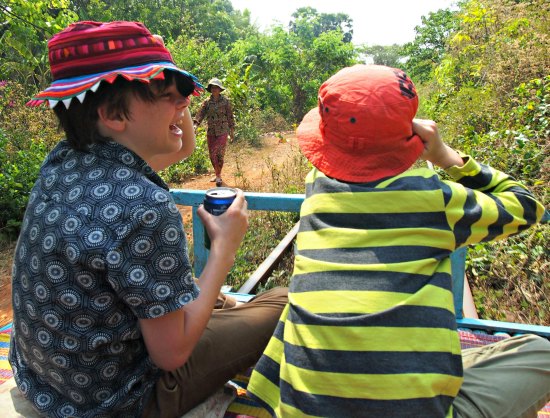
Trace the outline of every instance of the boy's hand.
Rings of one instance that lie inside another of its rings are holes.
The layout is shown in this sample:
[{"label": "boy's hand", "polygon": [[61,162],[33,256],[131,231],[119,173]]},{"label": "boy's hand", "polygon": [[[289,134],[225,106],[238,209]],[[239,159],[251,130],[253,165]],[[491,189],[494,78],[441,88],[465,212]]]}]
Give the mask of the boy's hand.
[{"label": "boy's hand", "polygon": [[414,119],[413,122],[413,132],[419,135],[424,144],[424,151],[421,156],[421,158],[434,164],[444,169],[448,168],[455,165],[460,166],[464,164],[463,160],[458,153],[443,142],[439,134],[436,123],[430,120]]},{"label": "boy's hand", "polygon": [[234,257],[243,239],[248,227],[248,219],[247,202],[241,189],[237,189],[237,196],[226,212],[219,216],[214,216],[207,212],[201,204],[197,212],[198,215],[205,226],[211,242],[211,253],[218,251],[222,251],[230,257]]}]

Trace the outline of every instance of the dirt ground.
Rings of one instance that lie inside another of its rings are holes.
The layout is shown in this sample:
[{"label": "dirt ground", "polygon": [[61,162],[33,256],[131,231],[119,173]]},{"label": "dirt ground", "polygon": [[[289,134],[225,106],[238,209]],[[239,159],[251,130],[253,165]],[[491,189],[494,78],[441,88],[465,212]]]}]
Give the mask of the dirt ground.
[{"label": "dirt ground", "polygon": [[[244,147],[239,144],[228,144],[222,177],[224,181],[224,186],[239,187],[245,190],[270,192],[271,181],[270,174],[270,166],[279,167],[299,152],[295,135],[291,133],[283,133],[282,140],[275,136],[267,136],[262,139],[262,145],[256,148]],[[13,253],[15,248],[15,242],[0,250],[0,327],[12,321],[11,296],[11,269]],[[210,173],[198,176],[180,184],[169,184],[174,188],[185,188],[197,190],[205,190],[215,186],[210,181],[213,177],[213,170]],[[190,231],[191,217],[191,209],[187,207],[179,208],[188,231]]]}]

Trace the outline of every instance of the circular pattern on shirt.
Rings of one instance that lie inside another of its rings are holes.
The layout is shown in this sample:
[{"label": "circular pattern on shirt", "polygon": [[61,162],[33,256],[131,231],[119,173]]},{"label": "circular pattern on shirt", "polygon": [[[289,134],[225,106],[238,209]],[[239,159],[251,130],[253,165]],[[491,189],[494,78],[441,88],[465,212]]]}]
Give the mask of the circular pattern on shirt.
[{"label": "circular pattern on shirt", "polygon": [[95,354],[87,353],[80,353],[78,356],[79,362],[83,364],[88,366],[92,366],[96,364],[99,358],[99,356]]},{"label": "circular pattern on shirt", "polygon": [[[30,283],[27,274],[24,272],[23,271],[19,277],[23,290],[28,291]],[[16,276],[15,267],[15,263],[14,265],[14,270],[12,273],[12,277],[14,277]]]},{"label": "circular pattern on shirt", "polygon": [[166,192],[161,190],[157,190],[153,192],[152,196],[153,200],[154,200],[160,203],[164,203],[169,201],[170,199],[168,192]]},{"label": "circular pattern on shirt", "polygon": [[90,205],[85,203],[83,203],[78,206],[77,205],[76,211],[80,214],[87,216],[88,216],[92,213],[92,209]]},{"label": "circular pattern on shirt", "polygon": [[101,183],[91,189],[91,197],[97,200],[100,200],[110,195],[112,191],[112,185],[108,183]]},{"label": "circular pattern on shirt", "polygon": [[44,321],[48,327],[55,329],[61,329],[63,326],[63,320],[61,316],[55,311],[51,310],[44,312],[43,317]]},{"label": "circular pattern on shirt", "polygon": [[31,369],[33,369],[36,373],[40,375],[44,375],[44,371],[43,367],[35,360],[33,359],[29,362],[28,360],[25,362],[30,363]]},{"label": "circular pattern on shirt", "polygon": [[107,317],[106,321],[105,321],[107,325],[111,327],[115,327],[119,325],[123,320],[123,315],[119,312],[115,312],[113,313]]},{"label": "circular pattern on shirt", "polygon": [[190,293],[183,293],[179,295],[178,299],[178,303],[181,305],[186,305],[186,304],[191,302],[193,299]]},{"label": "circular pattern on shirt", "polygon": [[58,178],[58,175],[54,173],[55,174],[50,174],[50,175],[46,177],[45,181],[43,183],[46,189],[50,189],[56,182]]},{"label": "circular pattern on shirt", "polygon": [[83,395],[78,392],[74,390],[69,390],[68,392],[69,396],[72,400],[78,404],[83,404],[85,401],[85,399]]},{"label": "circular pattern on shirt", "polygon": [[26,301],[25,303],[25,307],[27,314],[31,319],[35,320],[37,317],[37,316],[34,305],[29,301]]},{"label": "circular pattern on shirt", "polygon": [[85,166],[93,166],[96,161],[96,157],[92,154],[86,154],[82,159],[82,164]]},{"label": "circular pattern on shirt", "polygon": [[91,377],[87,374],[80,372],[76,372],[78,373],[74,373],[71,377],[71,381],[76,385],[80,387],[86,387],[90,385],[92,381]]},{"label": "circular pattern on shirt", "polygon": [[167,283],[158,283],[153,287],[153,291],[155,296],[160,299],[165,299],[170,296],[172,295],[173,291],[172,287]]},{"label": "circular pattern on shirt", "polygon": [[60,374],[54,370],[49,370],[48,373],[53,380],[60,384],[64,384],[65,383],[65,379],[63,378],[61,374]]},{"label": "circular pattern on shirt", "polygon": [[101,208],[100,213],[100,218],[104,221],[108,223],[112,222],[118,219],[121,215],[123,210],[121,205],[117,203],[109,203]]},{"label": "circular pattern on shirt", "polygon": [[64,253],[67,258],[69,262],[73,263],[77,262],[79,258],[81,253],[79,248],[77,245],[73,244],[67,244],[64,250]]},{"label": "circular pattern on shirt", "polygon": [[29,238],[31,243],[34,243],[38,237],[40,233],[40,227],[38,224],[34,224],[31,228],[29,232]]},{"label": "circular pattern on shirt", "polygon": [[81,296],[73,290],[69,289],[60,293],[58,297],[57,296],[57,301],[67,309],[74,309],[78,308],[81,304]]},{"label": "circular pattern on shirt", "polygon": [[41,265],[40,261],[37,255],[35,254],[34,253],[31,257],[29,266],[30,266],[31,271],[35,273],[38,273]]},{"label": "circular pattern on shirt", "polygon": [[29,197],[28,205],[29,203],[29,205],[33,203],[34,203],[34,202],[38,196],[38,194],[34,191],[32,191]]},{"label": "circular pattern on shirt", "polygon": [[51,361],[57,366],[61,368],[65,369],[69,368],[71,364],[69,356],[68,356],[64,354],[55,354],[51,357]]},{"label": "circular pattern on shirt", "polygon": [[129,169],[125,168],[117,168],[113,174],[113,177],[117,180],[126,180],[131,178],[132,177],[132,173]]},{"label": "circular pattern on shirt", "polygon": [[160,221],[161,217],[159,211],[153,208],[144,211],[141,215],[141,222],[147,227],[155,227]]},{"label": "circular pattern on shirt", "polygon": [[67,417],[72,417],[76,415],[76,410],[72,405],[68,404],[65,404],[60,407],[59,407],[57,411],[60,416]]},{"label": "circular pattern on shirt", "polygon": [[76,158],[72,158],[67,160],[62,164],[62,168],[66,171],[70,170],[76,166],[77,162],[78,162]]},{"label": "circular pattern on shirt", "polygon": [[108,264],[110,268],[114,268],[119,267],[122,263],[123,258],[121,253],[117,250],[112,250],[108,252],[106,257],[107,261]]},{"label": "circular pattern on shirt", "polygon": [[39,302],[44,302],[48,300],[51,294],[49,288],[46,286],[41,282],[37,282],[34,286],[34,294],[36,298]]},{"label": "circular pattern on shirt", "polygon": [[175,271],[179,265],[178,260],[176,256],[169,254],[158,257],[155,264],[156,270],[163,274],[171,273]]},{"label": "circular pattern on shirt", "polygon": [[[25,380],[20,381],[18,385],[19,390],[25,395],[28,393],[29,387],[29,383],[27,379],[23,379]],[[14,369],[14,374],[16,374],[15,371]]]},{"label": "circular pattern on shirt", "polygon": [[36,347],[32,347],[31,351],[33,355],[39,362],[43,362],[44,360],[44,356],[40,350]]},{"label": "circular pattern on shirt", "polygon": [[80,347],[80,342],[75,338],[71,336],[64,336],[61,341],[61,346],[66,350],[70,351],[75,352],[79,351]]},{"label": "circular pattern on shirt", "polygon": [[62,180],[64,184],[69,185],[70,185],[80,178],[80,174],[78,173],[72,173],[65,176],[63,176]]},{"label": "circular pattern on shirt", "polygon": [[66,201],[69,203],[73,203],[74,202],[82,196],[84,189],[81,185],[77,185],[70,190],[66,197]]},{"label": "circular pattern on shirt", "polygon": [[76,232],[82,225],[82,221],[78,218],[72,215],[67,217],[64,221],[62,225],[62,229],[64,233],[68,234],[72,234]]},{"label": "circular pattern on shirt", "polygon": [[168,203],[168,209],[171,213],[175,214],[179,214],[179,211],[174,201]]},{"label": "circular pattern on shirt", "polygon": [[[18,257],[19,261],[23,261],[25,257],[27,254],[27,248],[24,242],[21,242],[18,249]],[[15,268],[15,263],[14,266]]]},{"label": "circular pattern on shirt", "polygon": [[154,244],[153,240],[149,237],[144,236],[140,236],[133,240],[131,244],[130,251],[131,249],[132,254],[138,257],[145,257],[151,254],[154,249]]},{"label": "circular pattern on shirt", "polygon": [[53,340],[53,338],[51,332],[46,329],[42,327],[41,327],[37,330],[36,335],[36,339],[39,344],[43,347],[47,348],[48,347],[52,344]]},{"label": "circular pattern on shirt", "polygon": [[61,213],[59,209],[58,208],[54,208],[48,213],[45,219],[45,223],[49,225],[51,225],[55,223],[58,219]]},{"label": "circular pattern on shirt", "polygon": [[43,250],[45,253],[49,253],[55,249],[57,242],[55,235],[53,233],[49,233],[44,236],[44,237],[42,241],[42,246]]},{"label": "circular pattern on shirt", "polygon": [[110,380],[114,378],[118,373],[119,368],[117,363],[113,362],[109,362],[104,365],[100,367],[100,377],[105,380]]},{"label": "circular pattern on shirt", "polygon": [[92,180],[96,180],[101,178],[104,177],[105,173],[105,169],[101,168],[96,168],[87,173],[86,179]]},{"label": "circular pattern on shirt", "polygon": [[93,392],[93,398],[96,402],[101,403],[102,403],[112,395],[112,391],[108,388],[99,388],[99,389]]},{"label": "circular pattern on shirt", "polygon": [[119,354],[125,351],[125,348],[123,344],[119,342],[114,342],[110,344],[108,349],[108,353],[113,354]]},{"label": "circular pattern on shirt", "polygon": [[88,344],[88,348],[91,350],[97,350],[97,348],[103,345],[110,344],[112,341],[111,337],[106,333],[99,332],[92,336],[89,340]]},{"label": "circular pattern on shirt", "polygon": [[81,286],[86,289],[90,289],[95,287],[96,285],[96,280],[93,274],[89,272],[85,271],[84,271],[77,273],[76,278],[77,283]]},{"label": "circular pattern on shirt", "polygon": [[104,311],[111,307],[113,303],[113,296],[109,293],[105,292],[95,296],[91,299],[92,308],[97,310],[98,311]]},{"label": "circular pattern on shirt", "polygon": [[106,242],[107,238],[107,234],[103,228],[91,228],[85,235],[85,240],[86,244],[90,247],[98,247],[102,245]]},{"label": "circular pattern on shirt", "polygon": [[121,160],[124,164],[132,166],[135,162],[135,159],[133,155],[131,153],[127,152],[122,152],[120,155]]},{"label": "circular pattern on shirt", "polygon": [[129,294],[124,297],[125,302],[129,305],[135,307],[136,307],[144,303],[144,299],[142,295],[138,294]]},{"label": "circular pattern on shirt", "polygon": [[115,231],[117,235],[117,238],[123,239],[124,238],[131,232],[131,228],[127,225],[123,225],[119,227],[118,227]]},{"label": "circular pattern on shirt", "polygon": [[122,196],[127,199],[129,199],[129,200],[138,198],[143,194],[143,190],[142,186],[136,183],[133,183],[123,187],[122,192]]},{"label": "circular pattern on shirt", "polygon": [[51,200],[54,202],[59,203],[63,200],[62,199],[63,196],[61,192],[58,192],[56,191],[51,194]]},{"label": "circular pattern on shirt", "polygon": [[178,229],[172,226],[169,226],[165,227],[161,234],[161,238],[163,243],[170,245],[173,245],[177,243],[180,239],[180,234]]},{"label": "circular pattern on shirt", "polygon": [[157,305],[159,304],[151,306],[148,310],[148,314],[149,318],[156,318],[165,315],[166,311],[165,307],[162,305]]},{"label": "circular pattern on shirt", "polygon": [[45,202],[41,202],[35,207],[34,212],[35,215],[39,215],[43,213],[47,206]]},{"label": "circular pattern on shirt", "polygon": [[43,410],[47,409],[52,403],[53,399],[50,394],[43,392],[38,392],[34,397],[34,403],[38,409]]},{"label": "circular pattern on shirt", "polygon": [[99,255],[92,255],[87,261],[87,265],[91,268],[95,270],[104,271],[105,269],[105,260]]},{"label": "circular pattern on shirt", "polygon": [[80,331],[85,331],[91,328],[95,323],[94,317],[93,317],[89,315],[82,314],[84,315],[79,315],[75,317],[72,321],[73,325]]},{"label": "circular pattern on shirt", "polygon": [[50,281],[54,283],[58,283],[62,281],[66,278],[67,273],[67,269],[64,265],[57,261],[54,261],[47,264],[46,269],[46,275]]}]

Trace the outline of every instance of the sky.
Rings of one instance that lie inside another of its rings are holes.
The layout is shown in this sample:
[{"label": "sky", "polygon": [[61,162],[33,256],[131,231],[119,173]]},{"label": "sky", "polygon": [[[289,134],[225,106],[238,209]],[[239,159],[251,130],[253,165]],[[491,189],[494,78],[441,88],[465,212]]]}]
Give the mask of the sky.
[{"label": "sky", "polygon": [[296,9],[308,6],[315,8],[318,13],[347,13],[353,21],[353,44],[382,45],[402,44],[414,40],[415,33],[413,28],[421,24],[421,17],[438,10],[451,7],[456,0],[266,0],[231,0],[234,9],[241,10],[248,9],[251,13],[251,23],[256,24],[261,30],[265,30],[274,24],[281,23],[286,27]]}]

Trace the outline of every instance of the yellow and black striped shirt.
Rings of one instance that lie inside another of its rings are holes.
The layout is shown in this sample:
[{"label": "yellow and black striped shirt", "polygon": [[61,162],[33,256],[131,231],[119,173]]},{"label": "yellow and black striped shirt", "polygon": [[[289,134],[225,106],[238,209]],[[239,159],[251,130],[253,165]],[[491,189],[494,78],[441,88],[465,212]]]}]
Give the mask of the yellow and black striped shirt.
[{"label": "yellow and black striped shirt", "polygon": [[452,293],[450,255],[455,249],[477,242],[500,239],[520,231],[541,219],[544,209],[523,186],[504,174],[465,156],[465,165],[446,170],[455,181],[442,181],[433,170],[418,169],[372,183],[350,184],[331,179],[314,168],[306,177],[306,198],[301,208],[296,258],[288,303],[272,338],[254,371],[248,387],[249,393],[276,417],[444,417],[453,415],[452,403],[462,383],[461,349],[457,333]]}]

